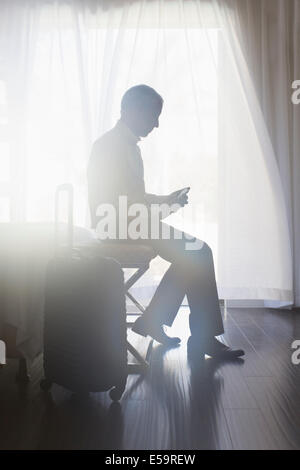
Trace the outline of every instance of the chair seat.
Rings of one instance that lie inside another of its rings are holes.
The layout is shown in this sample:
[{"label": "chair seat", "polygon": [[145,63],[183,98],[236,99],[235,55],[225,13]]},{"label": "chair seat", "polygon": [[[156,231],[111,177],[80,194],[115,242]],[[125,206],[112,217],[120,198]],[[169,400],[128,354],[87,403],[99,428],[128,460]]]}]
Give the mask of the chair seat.
[{"label": "chair seat", "polygon": [[111,257],[115,259],[125,268],[131,268],[143,266],[148,265],[152,259],[156,257],[156,253],[150,246],[138,244],[118,243],[107,243],[105,242],[100,244],[99,250],[104,256]]}]

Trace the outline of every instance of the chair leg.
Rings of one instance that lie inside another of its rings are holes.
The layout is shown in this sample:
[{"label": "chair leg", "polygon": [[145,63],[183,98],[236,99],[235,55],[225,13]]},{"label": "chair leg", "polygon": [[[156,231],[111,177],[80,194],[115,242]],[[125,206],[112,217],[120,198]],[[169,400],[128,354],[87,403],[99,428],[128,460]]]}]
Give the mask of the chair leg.
[{"label": "chair leg", "polygon": [[127,349],[138,362],[137,364],[133,363],[129,363],[128,366],[128,373],[131,374],[139,374],[144,373],[148,370],[149,366],[149,364],[139,353],[127,340]]},{"label": "chair leg", "polygon": [[[127,340],[127,349],[137,361],[137,363],[132,363],[128,364],[128,374],[143,374],[148,370],[149,366],[148,362],[144,359],[136,349]],[[142,314],[145,312],[145,308],[141,305],[129,291],[129,290],[140,278],[149,268],[149,264],[141,267],[125,282],[125,286],[126,296],[129,298]]]},{"label": "chair leg", "polygon": [[131,293],[127,291],[126,294],[126,295],[135,305],[141,312],[142,313],[146,312],[145,311],[145,308],[137,301]]},{"label": "chair leg", "polygon": [[139,270],[137,270],[125,283],[125,288],[127,292],[139,279],[149,268],[149,264],[137,269]]},{"label": "chair leg", "polygon": [[[150,266],[145,266],[141,268],[140,268],[126,281],[125,286],[125,291],[127,298],[131,300],[131,301],[137,308],[141,314],[145,313],[145,309],[143,305],[129,292],[129,290],[140,278],[147,270]],[[135,312],[133,313],[127,313],[128,316],[135,316],[140,314]],[[128,326],[132,325],[132,322],[128,321],[127,324]]]}]

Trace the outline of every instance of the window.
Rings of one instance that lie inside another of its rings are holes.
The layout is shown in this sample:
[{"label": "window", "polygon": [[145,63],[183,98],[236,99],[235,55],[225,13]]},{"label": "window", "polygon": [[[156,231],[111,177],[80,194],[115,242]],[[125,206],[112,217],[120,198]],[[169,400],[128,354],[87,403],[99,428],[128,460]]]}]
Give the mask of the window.
[{"label": "window", "polygon": [[40,34],[35,56],[29,101],[27,146],[27,220],[43,220],[53,217],[53,191],[56,185],[63,182],[72,182],[75,188],[75,221],[80,224],[86,224],[86,185],[85,172],[91,144],[99,135],[114,125],[119,116],[121,97],[128,87],[140,83],[146,83],[157,89],[163,96],[165,103],[160,122],[160,129],[155,131],[140,143],[144,158],[146,187],[148,191],[164,194],[188,185],[192,187],[190,199],[194,206],[184,210],[184,219],[188,229],[199,235],[216,239],[217,207],[217,176],[218,90],[216,65],[219,33],[217,29],[172,29],[162,30],[146,28],[137,33],[135,29],[122,29],[122,41],[118,42],[120,32],[116,29],[109,30],[92,28],[83,31],[81,39],[84,53],[79,57],[73,30],[67,28],[58,32],[44,32]]}]

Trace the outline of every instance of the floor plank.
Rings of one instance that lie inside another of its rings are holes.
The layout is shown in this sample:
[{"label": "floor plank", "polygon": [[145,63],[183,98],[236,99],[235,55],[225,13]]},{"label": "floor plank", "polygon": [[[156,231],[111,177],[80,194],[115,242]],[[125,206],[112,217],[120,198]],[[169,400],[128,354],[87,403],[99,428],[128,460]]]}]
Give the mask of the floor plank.
[{"label": "floor plank", "polygon": [[7,365],[0,370],[0,388],[1,392],[0,411],[0,449],[300,449],[300,367],[291,363],[291,342],[295,339],[300,339],[300,313],[296,312],[265,309],[230,309],[224,314],[225,332],[222,340],[231,345],[245,349],[247,358],[234,363],[219,363],[209,358],[190,359],[187,354],[188,324],[188,308],[183,306],[169,334],[182,336],[182,344],[170,350],[155,343],[149,350],[149,340],[129,332],[129,338],[143,355],[150,351],[150,367],[145,377],[129,376],[126,390],[119,404],[112,404],[107,393],[94,393],[84,400],[56,385],[47,400],[39,388],[39,381],[42,376],[42,359],[37,360],[31,370],[31,383],[26,387],[21,387],[14,381],[18,362],[10,359]]}]

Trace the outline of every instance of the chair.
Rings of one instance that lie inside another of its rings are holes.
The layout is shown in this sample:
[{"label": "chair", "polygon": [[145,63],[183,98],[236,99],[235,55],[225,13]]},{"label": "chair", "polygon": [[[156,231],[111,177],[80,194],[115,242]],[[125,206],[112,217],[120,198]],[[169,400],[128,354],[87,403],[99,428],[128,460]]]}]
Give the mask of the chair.
[{"label": "chair", "polygon": [[[125,292],[127,297],[132,301],[139,311],[141,316],[146,310],[141,303],[134,297],[130,290],[134,285],[144,274],[149,268],[150,261],[157,256],[156,255],[155,251],[150,247],[146,245],[123,243],[111,243],[105,242],[101,244],[101,254],[107,257],[111,257],[118,261],[123,269],[136,269],[136,270],[125,283]],[[127,350],[133,355],[139,364],[128,364],[128,373],[142,373],[146,371],[149,365],[146,359],[144,359],[132,344],[127,339]],[[131,315],[137,315],[127,312],[127,318]],[[131,326],[132,322],[127,321],[127,326]]]}]

